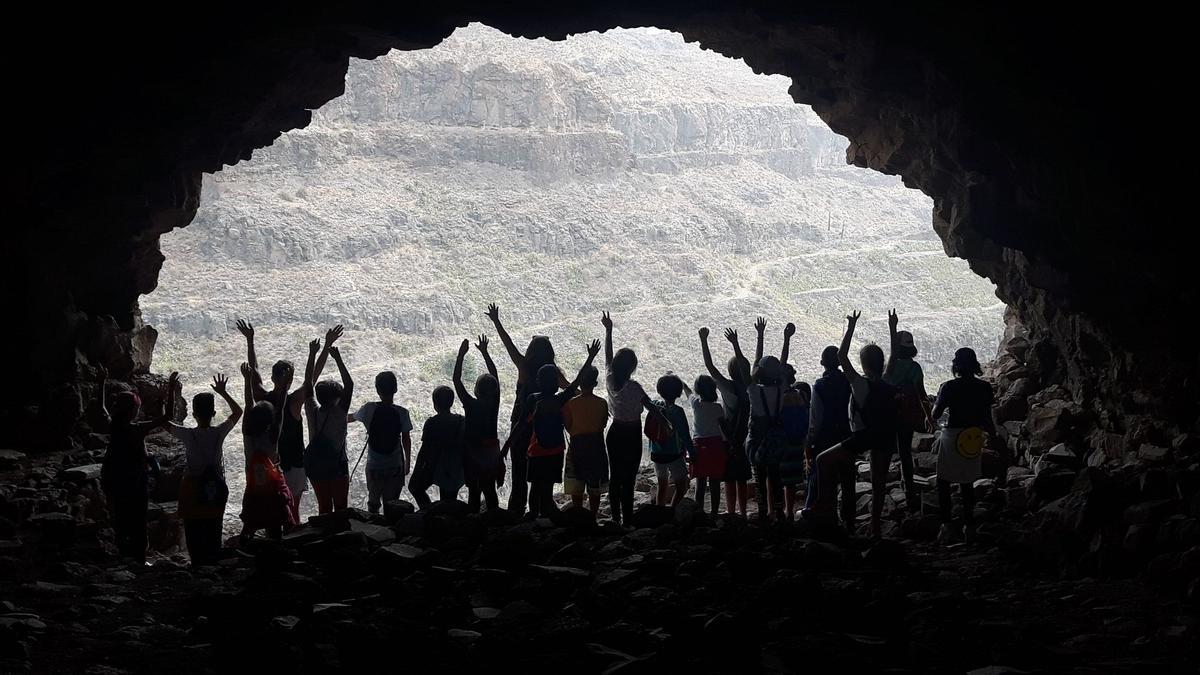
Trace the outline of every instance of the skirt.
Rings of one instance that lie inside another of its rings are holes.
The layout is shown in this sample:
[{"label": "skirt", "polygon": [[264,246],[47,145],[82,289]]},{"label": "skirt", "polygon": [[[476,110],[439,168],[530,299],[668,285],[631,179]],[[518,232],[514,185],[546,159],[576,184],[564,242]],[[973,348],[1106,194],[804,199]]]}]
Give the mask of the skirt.
[{"label": "skirt", "polygon": [[498,439],[483,439],[467,448],[464,455],[464,476],[467,482],[474,485],[495,481],[498,477],[501,464],[500,459],[500,445]]},{"label": "skirt", "polygon": [[982,457],[987,435],[978,426],[968,428],[946,428],[939,431],[935,439],[934,448],[937,455],[936,468],[937,478],[951,483],[970,484],[982,476]]},{"label": "skirt", "polygon": [[609,477],[609,469],[608,458],[602,433],[592,433],[571,437],[569,446],[567,450],[572,468],[571,478],[590,484],[597,484],[607,482]]},{"label": "skirt", "polygon": [[742,482],[751,480],[752,476],[752,468],[744,444],[731,444],[728,460],[726,466],[725,475],[721,478],[725,481]]},{"label": "skirt", "polygon": [[563,483],[563,475],[564,455],[562,453],[553,455],[539,455],[527,457],[527,478],[528,482],[551,483]]},{"label": "skirt", "polygon": [[695,453],[691,467],[691,475],[698,479],[720,479],[725,476],[729,457],[728,443],[721,437],[693,438]]}]

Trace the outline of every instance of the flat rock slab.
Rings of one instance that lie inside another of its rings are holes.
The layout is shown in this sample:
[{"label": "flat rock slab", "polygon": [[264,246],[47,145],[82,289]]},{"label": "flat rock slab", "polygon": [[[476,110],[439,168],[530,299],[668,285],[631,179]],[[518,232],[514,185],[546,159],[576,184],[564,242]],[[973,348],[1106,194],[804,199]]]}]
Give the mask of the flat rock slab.
[{"label": "flat rock slab", "polygon": [[102,465],[98,463],[68,468],[59,475],[64,479],[70,481],[81,482],[99,479],[101,475]]},{"label": "flat rock slab", "polygon": [[386,544],[396,540],[396,533],[391,528],[374,524],[356,521],[350,521],[351,531],[357,532],[361,532],[371,540],[381,544]]}]

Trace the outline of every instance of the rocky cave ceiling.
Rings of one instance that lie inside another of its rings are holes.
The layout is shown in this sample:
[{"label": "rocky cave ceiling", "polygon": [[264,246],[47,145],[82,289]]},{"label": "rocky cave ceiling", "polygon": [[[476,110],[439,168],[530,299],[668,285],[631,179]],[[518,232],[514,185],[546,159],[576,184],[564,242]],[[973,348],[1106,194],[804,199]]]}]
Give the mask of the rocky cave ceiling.
[{"label": "rocky cave ceiling", "polygon": [[1122,13],[1017,3],[980,7],[949,3],[801,2],[617,2],[599,3],[442,3],[418,12],[399,2],[367,8],[338,4],[276,12],[242,6],[233,13],[210,7],[177,17],[89,10],[58,16],[36,12],[9,29],[21,32],[5,44],[20,108],[11,155],[22,160],[10,185],[19,209],[6,224],[6,300],[10,314],[40,326],[37,340],[6,330],[6,342],[29,355],[12,366],[31,386],[8,388],[3,409],[10,411],[68,396],[89,363],[107,362],[127,371],[148,365],[134,358],[140,336],[137,297],[154,289],[161,260],[158,235],[189,222],[198,206],[200,174],[245,159],[287,130],[306,125],[312,110],[341,94],[348,59],[432,46],[463,24],[476,20],[521,37],[554,37],[617,26],[654,26],[675,31],[761,71],[790,76],[794,100],[811,104],[835,131],[852,139],[847,161],[894,175],[935,198],[933,224],[950,255],[966,258],[975,271],[992,279],[1031,333],[1031,363],[1043,378],[1063,383],[1106,427],[1118,430],[1143,416],[1177,429],[1196,425],[1199,362],[1175,311],[1198,305],[1181,221],[1163,215],[1171,180],[1148,170],[1162,160],[1161,131],[1178,132],[1179,107],[1141,101],[1180,90],[1183,42],[1171,34],[1176,23],[1148,9]]}]

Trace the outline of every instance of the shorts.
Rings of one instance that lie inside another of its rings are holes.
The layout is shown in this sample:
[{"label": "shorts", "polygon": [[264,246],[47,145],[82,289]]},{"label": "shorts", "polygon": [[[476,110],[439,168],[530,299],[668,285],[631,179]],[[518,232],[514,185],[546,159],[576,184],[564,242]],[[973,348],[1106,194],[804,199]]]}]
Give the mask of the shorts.
[{"label": "shorts", "polygon": [[577,475],[574,464],[574,454],[570,448],[566,454],[564,464],[564,493],[570,496],[581,496],[585,493],[598,496],[608,491],[608,480],[598,480],[588,481],[580,479]]},{"label": "shorts", "polygon": [[663,463],[654,462],[654,466],[656,475],[659,481],[681,482],[689,479],[687,465],[684,455],[680,455],[675,459],[669,462]]}]

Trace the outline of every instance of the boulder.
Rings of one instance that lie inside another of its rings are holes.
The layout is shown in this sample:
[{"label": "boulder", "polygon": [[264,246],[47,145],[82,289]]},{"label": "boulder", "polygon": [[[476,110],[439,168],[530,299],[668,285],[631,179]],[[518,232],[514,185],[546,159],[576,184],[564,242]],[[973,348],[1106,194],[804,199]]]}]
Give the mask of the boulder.
[{"label": "boulder", "polygon": [[1137,454],[1137,458],[1151,464],[1159,464],[1169,461],[1172,457],[1172,449],[1147,443],[1143,443],[1139,448]]},{"label": "boulder", "polygon": [[637,508],[634,513],[629,519],[628,524],[636,528],[656,528],[672,521],[674,515],[669,507],[651,504],[646,504]]},{"label": "boulder", "polygon": [[841,548],[829,542],[811,541],[804,546],[804,561],[807,566],[813,569],[822,570],[836,569],[844,566],[845,556]]},{"label": "boulder", "polygon": [[685,497],[674,507],[674,523],[682,529],[689,529],[695,524],[700,513],[699,507],[693,499]]},{"label": "boulder", "polygon": [[4,470],[16,468],[23,463],[26,459],[25,453],[9,449],[0,449],[0,469]]},{"label": "boulder", "polygon": [[1063,467],[1070,469],[1077,469],[1080,463],[1077,455],[1064,443],[1058,443],[1038,458],[1033,468],[1035,474],[1039,474],[1048,468]]},{"label": "boulder", "polygon": [[385,518],[389,523],[393,524],[405,516],[416,512],[416,507],[411,503],[405,500],[390,500],[383,503],[383,513]]},{"label": "boulder", "polygon": [[368,539],[378,544],[386,544],[395,540],[396,534],[391,528],[383,526],[351,520],[350,522],[351,532],[362,532]]}]

